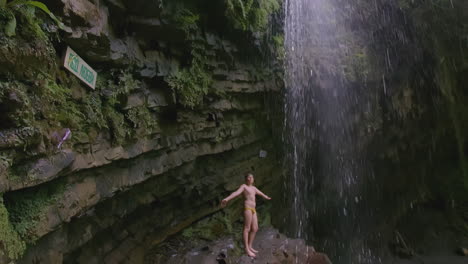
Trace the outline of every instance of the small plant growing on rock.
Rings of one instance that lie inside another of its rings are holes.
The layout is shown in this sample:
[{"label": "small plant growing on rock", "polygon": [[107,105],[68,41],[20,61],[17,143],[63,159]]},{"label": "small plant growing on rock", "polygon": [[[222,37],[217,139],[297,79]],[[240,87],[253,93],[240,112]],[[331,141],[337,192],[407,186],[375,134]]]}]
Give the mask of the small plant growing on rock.
[{"label": "small plant growing on rock", "polygon": [[209,88],[212,82],[212,77],[201,67],[199,63],[195,63],[188,69],[183,69],[168,77],[167,81],[169,85],[178,97],[178,101],[183,105],[192,108],[196,106],[201,104],[204,96],[208,93]]},{"label": "small plant growing on rock", "polygon": [[205,46],[193,40],[193,35],[199,30],[196,23],[200,17],[188,10],[178,12],[175,19],[177,21],[178,25],[186,34],[191,43],[191,61],[190,66],[169,75],[166,80],[173,92],[174,96],[181,105],[192,108],[202,104],[204,96],[208,94],[211,85],[213,81],[212,76],[209,71],[205,54]]},{"label": "small plant growing on rock", "polygon": [[199,15],[194,13],[187,9],[181,9],[175,14],[174,19],[174,21],[178,28],[179,28],[188,34],[192,31],[197,30],[198,26],[197,27],[197,23],[199,20]]},{"label": "small plant growing on rock", "polygon": [[266,29],[270,15],[280,9],[281,5],[279,0],[226,0],[226,15],[229,19],[235,28],[244,31],[249,31],[254,32],[263,31]]}]

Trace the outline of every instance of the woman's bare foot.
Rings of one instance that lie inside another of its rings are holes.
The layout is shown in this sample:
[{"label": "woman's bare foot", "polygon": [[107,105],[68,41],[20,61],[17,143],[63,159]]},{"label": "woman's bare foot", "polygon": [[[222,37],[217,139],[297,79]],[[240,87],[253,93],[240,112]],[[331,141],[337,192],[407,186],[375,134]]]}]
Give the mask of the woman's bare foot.
[{"label": "woman's bare foot", "polygon": [[248,249],[246,249],[246,254],[250,257],[256,257],[255,253],[254,253]]},{"label": "woman's bare foot", "polygon": [[257,253],[260,252],[256,250],[251,247],[250,246],[250,251],[252,251],[253,253]]}]

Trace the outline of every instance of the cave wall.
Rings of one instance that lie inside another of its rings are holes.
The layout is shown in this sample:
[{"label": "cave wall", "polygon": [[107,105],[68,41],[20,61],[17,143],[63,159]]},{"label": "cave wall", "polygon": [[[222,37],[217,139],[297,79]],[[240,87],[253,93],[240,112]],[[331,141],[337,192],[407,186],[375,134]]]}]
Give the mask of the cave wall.
[{"label": "cave wall", "polygon": [[[281,179],[278,147],[272,139],[272,124],[278,123],[277,105],[272,105],[282,86],[278,47],[266,45],[264,39],[273,33],[268,25],[270,15],[280,9],[277,1],[260,1],[252,8],[248,20],[236,15],[239,9],[229,1],[207,5],[206,1],[124,1],[51,0],[43,2],[62,23],[53,20],[48,12],[29,6],[7,6],[0,9],[0,188],[1,262],[38,263],[143,263],[147,250],[194,223],[209,216],[222,217],[227,223],[239,220],[239,202],[220,213],[219,200],[241,185],[245,171],[254,172],[257,185],[275,198]],[[63,68],[62,54],[68,45],[99,73],[96,88],[92,90]],[[72,135],[58,147],[68,130]],[[260,150],[268,151],[266,157],[259,157]]]},{"label": "cave wall", "polygon": [[404,215],[418,210],[418,206],[436,208],[448,214],[449,221],[453,226],[466,234],[466,218],[467,192],[466,154],[468,149],[466,142],[467,127],[466,88],[467,57],[465,51],[468,44],[466,40],[468,19],[467,15],[468,5],[463,1],[441,1],[437,3],[422,0],[418,1],[376,1],[376,7],[357,1],[351,11],[345,11],[348,15],[350,27],[364,44],[367,64],[365,72],[370,74],[366,80],[361,76],[356,83],[371,94],[367,100],[371,102],[374,113],[371,118],[357,118],[357,123],[370,128],[363,145],[366,156],[372,165],[374,176],[366,183],[376,187],[376,191],[368,191],[378,197],[374,203],[380,207],[378,215],[386,219],[387,223],[396,224]]},{"label": "cave wall", "polygon": [[[466,142],[468,110],[466,107],[467,91],[465,83],[468,63],[465,50],[468,46],[466,39],[468,18],[467,14],[468,6],[465,1],[441,1],[437,4],[426,1],[399,1],[393,5],[395,12],[399,13],[401,28],[406,31],[406,39],[400,39],[394,31],[394,41],[404,48],[405,52],[399,54],[399,49],[395,48],[389,59],[396,58],[401,62],[389,70],[388,81],[391,97],[384,101],[385,110],[383,129],[379,134],[385,140],[375,144],[371,152],[374,157],[375,170],[382,180],[383,192],[392,194],[381,199],[386,206],[381,209],[393,212],[389,222],[406,239],[409,249],[395,242],[395,233],[387,233],[388,237],[392,237],[393,251],[401,254],[430,253],[432,247],[437,250],[450,252],[466,243],[468,235],[467,193],[468,189],[468,176],[466,168],[468,146]],[[442,242],[436,247],[430,246],[435,243],[430,234],[435,234]],[[426,226],[417,225],[418,219],[431,219]],[[384,152],[378,150],[384,146]]]}]

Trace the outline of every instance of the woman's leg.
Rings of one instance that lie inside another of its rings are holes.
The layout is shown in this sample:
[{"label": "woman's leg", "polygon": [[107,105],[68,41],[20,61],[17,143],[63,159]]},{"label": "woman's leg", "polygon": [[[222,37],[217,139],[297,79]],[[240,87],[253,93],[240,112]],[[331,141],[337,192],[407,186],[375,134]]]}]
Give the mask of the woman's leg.
[{"label": "woman's leg", "polygon": [[245,251],[247,255],[251,257],[255,257],[256,255],[250,250],[249,243],[249,234],[251,230],[252,216],[252,211],[248,210],[244,210],[244,223],[243,236]]},{"label": "woman's leg", "polygon": [[255,238],[256,233],[258,230],[258,222],[257,213],[256,213],[252,215],[251,225],[250,229],[249,238],[249,249],[254,253],[258,253],[258,251],[252,248],[253,242]]}]

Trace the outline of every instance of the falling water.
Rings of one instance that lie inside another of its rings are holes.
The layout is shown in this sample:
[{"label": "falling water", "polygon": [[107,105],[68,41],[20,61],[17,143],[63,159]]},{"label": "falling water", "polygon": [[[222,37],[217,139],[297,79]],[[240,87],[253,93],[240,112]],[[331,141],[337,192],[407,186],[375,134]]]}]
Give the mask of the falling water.
[{"label": "falling water", "polygon": [[369,236],[367,227],[372,224],[372,213],[364,189],[373,178],[373,173],[368,165],[362,148],[364,144],[362,115],[372,115],[370,96],[362,95],[362,87],[350,81],[353,77],[349,69],[349,56],[359,44],[360,40],[349,31],[349,26],[341,15],[346,6],[337,6],[341,1],[319,0],[290,0],[285,2],[285,46],[286,52],[284,141],[286,146],[286,170],[290,180],[288,192],[292,193],[292,206],[288,224],[293,235],[307,240],[332,256],[334,263],[380,263],[379,258],[372,252],[365,239]]}]

